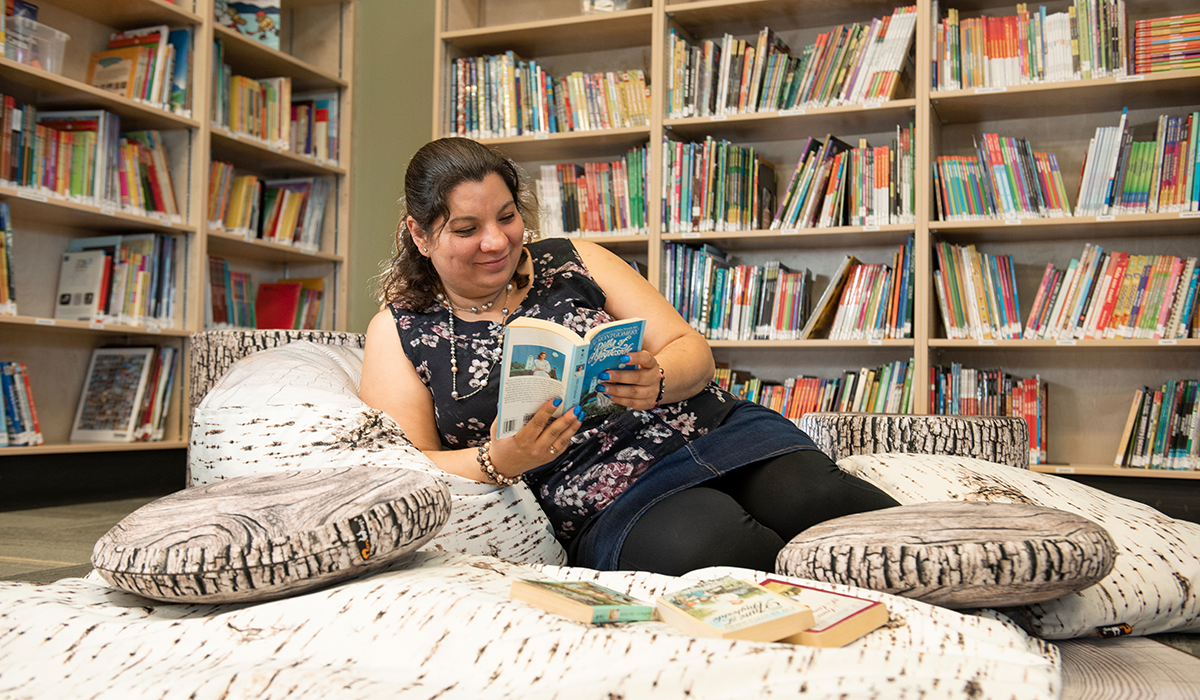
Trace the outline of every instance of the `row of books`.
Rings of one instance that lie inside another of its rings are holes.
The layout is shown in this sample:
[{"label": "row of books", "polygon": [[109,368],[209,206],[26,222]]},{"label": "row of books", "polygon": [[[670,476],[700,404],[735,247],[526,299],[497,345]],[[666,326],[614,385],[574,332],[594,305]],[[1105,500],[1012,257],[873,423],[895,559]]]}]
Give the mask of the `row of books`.
[{"label": "row of books", "polygon": [[178,371],[179,350],[168,346],[122,346],[93,349],[70,435],[71,442],[130,442],[162,440],[172,391]]},{"label": "row of books", "polygon": [[1200,162],[1200,112],[1174,117],[1162,114],[1158,120],[1155,141],[1134,142],[1127,113],[1124,109],[1117,125],[1098,127],[1087,151],[1075,215],[1101,215],[1200,211],[1200,178],[1195,175]]},{"label": "row of books", "polygon": [[176,289],[183,253],[173,235],[147,234],[121,234],[71,239],[63,253],[58,284],[54,318],[59,319],[163,328],[176,327]]},{"label": "row of books", "polygon": [[665,297],[693,327],[707,338],[722,340],[743,340],[764,339],[785,340],[798,339],[810,315],[813,280],[810,270],[797,271],[778,261],[769,261],[763,265],[735,264],[725,252],[707,244],[697,246],[667,243],[663,247],[661,288]]},{"label": "row of books", "polygon": [[15,238],[12,227],[10,210],[7,201],[0,201],[0,314],[7,315],[17,315],[16,287],[14,279],[13,247]]},{"label": "row of books", "polygon": [[71,198],[88,204],[114,206],[120,202],[117,149],[120,137],[118,116],[101,110],[41,111],[31,104],[21,102],[5,94],[0,137],[0,178],[15,187],[29,188],[41,193]]},{"label": "row of books", "polygon": [[187,116],[191,115],[191,51],[193,30],[190,26],[173,28],[163,25],[119,31],[111,35],[106,50],[91,53],[86,78],[88,84],[118,95]]},{"label": "row of books", "polygon": [[978,340],[1017,339],[1022,337],[1019,301],[1012,255],[993,255],[979,252],[974,245],[960,246],[939,240],[935,246],[934,288],[946,335],[950,339],[974,339]]},{"label": "row of books", "polygon": [[1182,15],[1138,20],[1134,22],[1133,63],[1134,72],[1139,74],[1200,68],[1200,12]]},{"label": "row of books", "polygon": [[668,53],[671,63],[668,72],[667,101],[669,117],[716,116],[840,105],[877,103],[893,98],[902,80],[902,72],[907,69],[916,26],[916,6],[898,7],[891,15],[865,22],[840,25],[819,34],[813,44],[805,46],[796,57],[788,46],[770,27],[764,27],[753,41],[726,34],[720,39],[691,40],[672,27],[668,39]]},{"label": "row of books", "polygon": [[[914,239],[910,236],[907,242],[893,256],[892,264],[862,263],[852,256],[845,258],[843,267],[833,277],[826,291],[837,295],[837,301],[826,337],[833,340],[873,340],[911,338],[914,297]],[[827,315],[826,302],[823,298],[818,303],[810,335],[825,331],[822,316]]]},{"label": "row of books", "polygon": [[1055,153],[1036,152],[1028,140],[1022,138],[1004,137],[994,133],[983,133],[982,141],[974,140],[976,154],[968,156],[937,156],[933,173],[935,214],[937,220],[952,221],[998,219],[1053,218],[1071,216],[1072,210]]},{"label": "row of books", "polygon": [[884,625],[890,619],[886,606],[881,602],[843,593],[836,593],[769,576],[756,583],[750,580],[724,576],[691,583],[684,588],[665,592],[652,604],[591,581],[524,579],[514,580],[510,587],[510,598],[586,624],[634,623],[658,619],[687,634],[702,637],[788,643],[830,648],[841,647]]},{"label": "row of books", "polygon": [[796,422],[808,412],[910,413],[912,409],[912,360],[898,360],[881,366],[845,370],[842,376],[827,379],[808,376],[791,377],[780,383],[766,382],[748,373],[723,367],[717,369],[714,380],[718,385],[736,395],[769,408]]},{"label": "row of books", "polygon": [[1027,424],[1030,443],[1030,464],[1046,464],[1048,449],[1047,445],[1048,385],[1038,376],[1027,378],[1016,377],[998,368],[980,369],[965,367],[960,363],[953,363],[949,366],[930,366],[929,411],[932,415],[1012,416],[1024,418]]},{"label": "row of books", "polygon": [[1200,336],[1200,317],[1197,313],[1197,288],[1200,284],[1200,268],[1195,257],[1181,257],[1170,255],[1133,255],[1123,252],[1105,252],[1101,246],[1087,243],[1080,258],[1073,258],[1064,271],[1050,264],[1046,266],[1022,336],[1028,339],[1180,339]]},{"label": "row of books", "polygon": [[296,246],[308,250],[319,249],[325,213],[333,183],[330,177],[305,177],[264,180],[253,174],[237,174],[232,164],[214,160],[210,166],[208,217],[209,227],[239,233],[249,238]]},{"label": "row of books", "polygon": [[262,282],[255,286],[249,273],[231,269],[228,261],[210,256],[208,262],[209,283],[205,288],[205,328],[212,329],[258,328],[263,329],[315,329],[320,327],[323,309],[324,278],[302,278],[282,279],[275,282]]},{"label": "row of books", "polygon": [[631,148],[622,158],[606,162],[547,164],[541,166],[537,185],[540,202],[545,211],[542,217],[542,233],[548,236],[577,235],[645,235],[648,231],[647,214],[648,156],[647,147]]},{"label": "row of books", "polygon": [[769,224],[771,230],[852,225],[857,226],[877,226],[915,222],[914,155],[911,123],[907,127],[897,126],[895,137],[886,146],[872,146],[863,138],[855,148],[830,133],[823,141],[809,137],[800,152],[795,170]]},{"label": "row of books", "polygon": [[934,0],[932,13],[935,19],[932,60],[932,87],[936,90],[995,88],[1034,83],[1123,76],[1133,72],[1127,39],[1128,23],[1124,0],[1071,0],[1065,11],[1049,13],[1044,5],[1031,12],[1025,3],[1018,3],[1014,15],[960,18],[958,9],[948,8],[943,14]]},{"label": "row of books", "polygon": [[501,138],[533,133],[558,133],[645,126],[649,124],[649,87],[641,69],[586,73],[578,70],[561,77],[553,77],[535,61],[525,61],[513,52],[453,59],[446,75],[445,133],[478,138]]},{"label": "row of books", "polygon": [[1200,470],[1200,380],[1187,379],[1183,380],[1171,380],[1156,388],[1144,386],[1135,391],[1129,414],[1117,448],[1114,465],[1120,467],[1153,469]]},{"label": "row of books", "polygon": [[726,141],[708,137],[702,142],[682,142],[663,137],[662,228],[665,233],[755,230],[766,227],[776,207],[776,179],[774,167],[751,147],[743,148]]},{"label": "row of books", "polygon": [[148,214],[162,214],[173,220],[181,220],[182,214],[179,208],[170,168],[167,150],[161,132],[153,130],[122,132],[118,148],[118,173],[121,209],[128,211],[138,211]]},{"label": "row of books", "polygon": [[214,42],[212,82],[213,96],[211,118],[214,125],[263,142],[269,147],[334,162],[338,161],[339,103],[339,92],[327,90],[293,93],[291,78],[286,76],[255,79],[233,74],[231,66],[224,62],[224,44],[219,40]]},{"label": "row of books", "polygon": [[42,435],[35,402],[26,365],[20,362],[2,361],[0,365],[0,424],[0,447],[13,446],[31,446],[43,444],[44,440]]}]

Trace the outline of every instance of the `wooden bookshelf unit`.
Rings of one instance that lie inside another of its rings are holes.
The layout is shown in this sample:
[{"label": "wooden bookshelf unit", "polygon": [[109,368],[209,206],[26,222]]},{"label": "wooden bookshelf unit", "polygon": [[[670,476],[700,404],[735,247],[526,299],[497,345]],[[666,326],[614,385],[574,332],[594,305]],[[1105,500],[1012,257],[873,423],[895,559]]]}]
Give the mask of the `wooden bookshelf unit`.
[{"label": "wooden bookshelf unit", "polygon": [[[946,339],[934,287],[935,246],[940,242],[974,246],[988,255],[1013,255],[1023,325],[1047,263],[1063,269],[1089,241],[1109,251],[1188,257],[1200,255],[1200,217],[1176,213],[1007,220],[937,221],[932,170],[938,156],[973,154],[973,139],[986,132],[1027,139],[1040,150],[1056,152],[1073,207],[1084,155],[1097,127],[1115,125],[1124,107],[1137,140],[1153,140],[1159,114],[1186,115],[1200,108],[1200,69],[999,87],[938,90],[933,88],[934,3],[918,0],[910,84],[888,102],[673,119],[665,102],[671,61],[668,51],[672,31],[695,40],[720,39],[726,33],[751,42],[765,25],[787,42],[791,56],[835,25],[884,17],[908,3],[878,0],[818,3],[783,0],[630,0],[631,10],[583,15],[580,0],[438,0],[436,21],[433,138],[449,135],[450,68],[454,59],[515,52],[522,60],[535,60],[549,75],[642,69],[651,91],[648,128],[529,134],[479,139],[502,150],[536,179],[542,164],[612,160],[632,147],[649,144],[649,234],[591,239],[647,266],[649,279],[660,286],[664,243],[710,243],[741,261],[759,265],[770,258],[815,273],[817,295],[848,252],[865,262],[884,263],[912,235],[915,242],[914,332],[912,339],[881,341],[712,341],[717,360],[775,382],[800,375],[837,378],[845,369],[911,359],[914,413],[929,413],[930,367],[955,362],[974,368],[1000,368],[1022,378],[1036,376],[1048,385],[1048,463],[1037,468],[1050,473],[1146,476],[1148,470],[1111,467],[1135,389],[1200,376],[1200,340],[975,341]],[[915,130],[915,222],[897,225],[664,234],[660,218],[664,139],[695,141],[709,136],[752,147],[774,165],[779,191],[786,187],[805,139],[834,135],[849,142],[887,143],[888,135],[911,122]],[[1135,20],[1196,11],[1186,0],[1126,0],[1131,39]],[[941,12],[952,6],[964,17],[1012,15],[1013,4],[997,0],[941,1]],[[1150,476],[1193,478],[1197,473],[1158,471]],[[1048,12],[1066,12],[1069,0],[1051,0]]]}]

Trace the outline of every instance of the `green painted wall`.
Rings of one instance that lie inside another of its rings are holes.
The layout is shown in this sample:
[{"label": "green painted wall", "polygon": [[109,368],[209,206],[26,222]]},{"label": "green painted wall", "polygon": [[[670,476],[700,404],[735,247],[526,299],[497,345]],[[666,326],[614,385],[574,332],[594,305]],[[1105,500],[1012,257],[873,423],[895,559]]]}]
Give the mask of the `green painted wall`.
[{"label": "green painted wall", "polygon": [[347,331],[363,332],[379,307],[371,292],[381,262],[390,257],[392,237],[398,220],[404,170],[411,155],[431,138],[435,0],[359,0],[355,37],[354,103],[352,120],[353,136],[349,292]]}]

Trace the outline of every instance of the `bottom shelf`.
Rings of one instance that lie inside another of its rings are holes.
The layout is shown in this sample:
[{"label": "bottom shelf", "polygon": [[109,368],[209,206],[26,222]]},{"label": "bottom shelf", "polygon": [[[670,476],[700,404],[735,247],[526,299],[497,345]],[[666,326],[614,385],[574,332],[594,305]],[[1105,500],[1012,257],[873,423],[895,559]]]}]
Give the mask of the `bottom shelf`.
[{"label": "bottom shelf", "polygon": [[50,443],[34,446],[0,447],[0,457],[57,454],[139,451],[154,450],[185,449],[189,446],[185,439],[142,442],[114,442],[60,443],[54,444]]},{"label": "bottom shelf", "polygon": [[1091,465],[1037,464],[1030,467],[1033,472],[1062,475],[1099,476],[1124,477],[1140,477],[1174,479],[1200,479],[1200,471],[1188,470],[1175,470],[1128,468],[1120,468],[1109,465]]}]

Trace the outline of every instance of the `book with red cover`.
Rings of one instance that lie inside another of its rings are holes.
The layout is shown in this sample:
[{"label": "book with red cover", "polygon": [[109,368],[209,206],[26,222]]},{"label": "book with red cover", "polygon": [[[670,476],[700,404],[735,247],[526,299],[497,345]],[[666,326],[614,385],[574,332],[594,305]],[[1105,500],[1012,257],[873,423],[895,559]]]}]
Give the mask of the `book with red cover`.
[{"label": "book with red cover", "polygon": [[293,329],[301,297],[302,285],[296,282],[259,283],[255,301],[256,327],[260,329]]}]

